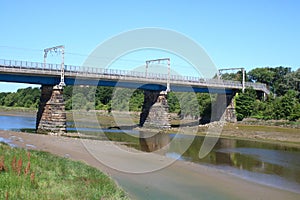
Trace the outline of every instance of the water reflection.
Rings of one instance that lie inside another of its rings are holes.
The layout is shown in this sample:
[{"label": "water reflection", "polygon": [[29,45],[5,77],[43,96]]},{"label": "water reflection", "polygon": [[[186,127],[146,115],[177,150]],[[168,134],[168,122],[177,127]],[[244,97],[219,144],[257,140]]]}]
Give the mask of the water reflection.
[{"label": "water reflection", "polygon": [[[259,181],[263,183],[272,184],[279,187],[291,189],[291,190],[300,192],[300,149],[293,147],[288,147],[283,145],[259,142],[251,141],[220,138],[214,148],[205,158],[201,159],[198,156],[199,151],[205,137],[201,137],[197,136],[189,148],[181,157],[181,159],[197,163],[207,164],[216,166],[220,168],[229,170],[231,173],[240,174],[244,171],[241,176],[245,178],[252,179],[255,177],[255,181]],[[187,138],[183,137],[174,141],[174,144],[170,145],[172,138],[169,134],[159,133],[155,135],[143,132],[144,133],[140,133],[139,144],[139,149],[146,152],[156,151],[162,153],[167,156],[175,154],[178,155],[180,151],[180,144]],[[247,172],[256,173],[251,175]],[[275,175],[279,178],[274,178]],[[279,177],[285,177],[283,179]]]},{"label": "water reflection", "polygon": [[[298,148],[275,144],[260,142],[242,140],[224,139],[220,139],[212,151],[204,159],[199,159],[196,153],[200,148],[204,138],[196,137],[194,142],[190,147],[183,155],[182,157],[193,162],[206,164],[223,167],[231,171],[238,170],[241,170],[235,173],[241,173],[241,171],[247,171],[267,175],[272,175],[280,177],[284,177],[285,181],[291,181],[288,183],[280,179],[272,179],[272,184],[279,184],[275,182],[280,180],[280,188],[281,187],[286,187],[293,181],[296,185],[291,186],[300,192],[300,149]],[[255,179],[266,179],[266,176],[259,176]],[[245,177],[249,173],[245,173],[241,176]],[[255,176],[254,173],[248,176]]]},{"label": "water reflection", "polygon": [[148,152],[152,152],[162,150],[166,153],[168,149],[168,146],[170,142],[170,135],[166,133],[160,132],[156,134],[153,134],[148,132],[140,131],[140,135],[139,139],[140,149],[143,151]]},{"label": "water reflection", "polygon": [[[230,165],[230,166],[234,165],[234,162],[232,158],[232,155],[222,152],[215,151],[215,160],[216,164],[220,165],[225,164]],[[222,138],[218,140],[217,144],[216,144],[214,149],[225,148],[235,148],[236,146],[236,140],[232,140],[222,139]]]}]

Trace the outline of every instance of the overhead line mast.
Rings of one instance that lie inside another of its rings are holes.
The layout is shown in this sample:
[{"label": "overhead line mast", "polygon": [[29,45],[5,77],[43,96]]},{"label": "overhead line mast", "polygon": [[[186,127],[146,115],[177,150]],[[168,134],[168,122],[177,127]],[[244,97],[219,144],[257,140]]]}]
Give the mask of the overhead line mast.
[{"label": "overhead line mast", "polygon": [[168,69],[167,85],[166,92],[170,92],[170,58],[160,58],[162,59],[147,60],[146,63],[145,75],[146,79],[148,75],[148,70],[149,64],[153,63],[157,63],[159,64],[164,61],[167,61]]},{"label": "overhead line mast", "polygon": [[218,71],[218,75],[217,75],[219,80],[220,78],[221,80],[221,71],[236,70],[241,70],[242,72],[242,91],[244,94],[245,88],[245,68],[229,68],[225,69],[219,69]]},{"label": "overhead line mast", "polygon": [[59,45],[61,46],[57,46],[49,48],[44,49],[44,68],[46,68],[46,62],[47,56],[49,52],[54,52],[56,53],[60,51],[62,57],[61,58],[61,79],[59,85],[57,86],[61,89],[65,86],[64,77],[64,48],[65,48],[64,45]]}]

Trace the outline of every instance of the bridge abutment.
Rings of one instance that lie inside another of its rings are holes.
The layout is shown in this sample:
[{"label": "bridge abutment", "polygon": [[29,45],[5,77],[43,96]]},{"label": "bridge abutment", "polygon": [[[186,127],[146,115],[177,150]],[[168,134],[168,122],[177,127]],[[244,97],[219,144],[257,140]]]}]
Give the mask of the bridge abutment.
[{"label": "bridge abutment", "polygon": [[223,118],[226,122],[236,122],[237,120],[235,112],[234,99],[235,93],[231,94],[218,94],[217,97],[214,107],[212,115],[211,121],[219,121]]},{"label": "bridge abutment", "polygon": [[141,127],[150,128],[157,128],[161,129],[170,128],[170,121],[169,108],[166,97],[167,93],[163,91],[162,92],[145,90],[144,93],[144,101],[143,105],[142,112],[140,115],[140,125]]},{"label": "bridge abutment", "polygon": [[57,86],[46,85],[42,85],[41,89],[41,93],[40,102],[37,114],[36,127],[36,132],[42,134],[61,135],[66,133],[66,120],[65,105],[63,97],[63,89],[62,89]]}]

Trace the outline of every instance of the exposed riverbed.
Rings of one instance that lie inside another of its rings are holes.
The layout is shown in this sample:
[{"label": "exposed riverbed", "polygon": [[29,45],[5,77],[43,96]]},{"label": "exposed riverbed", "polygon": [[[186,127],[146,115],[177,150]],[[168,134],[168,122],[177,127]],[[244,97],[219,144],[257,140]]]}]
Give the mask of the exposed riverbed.
[{"label": "exposed riverbed", "polygon": [[[164,152],[164,156],[171,159],[176,158],[180,160],[191,162],[198,165],[204,165],[210,168],[221,171],[227,174],[235,176],[256,183],[293,192],[300,194],[300,148],[293,146],[275,143],[253,141],[238,139],[221,138],[210,153],[205,158],[201,159],[198,157],[200,147],[203,142],[203,137],[199,136],[195,137],[192,143],[186,151],[181,156],[180,144],[185,143],[189,136],[183,136],[173,141],[175,135],[171,134],[157,134],[152,137],[147,137],[140,140],[138,131],[131,131],[129,135],[120,130],[114,130],[110,129],[100,133],[96,129],[82,128],[79,130],[83,134],[96,136],[97,139],[119,141],[131,148],[148,152],[157,150],[157,147],[161,148],[167,145],[171,141],[175,142],[168,147],[167,151]],[[35,116],[8,116],[0,115],[0,129],[5,130],[27,130],[34,129],[35,125]],[[16,138],[2,138],[5,142],[12,143]],[[34,144],[28,143],[27,146],[30,145],[35,148]],[[71,122],[68,123],[72,126]]]}]

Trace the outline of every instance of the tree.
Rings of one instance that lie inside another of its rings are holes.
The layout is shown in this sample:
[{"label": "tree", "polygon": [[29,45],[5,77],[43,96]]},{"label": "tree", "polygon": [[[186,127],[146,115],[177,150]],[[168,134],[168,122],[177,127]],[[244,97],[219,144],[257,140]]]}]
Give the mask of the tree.
[{"label": "tree", "polygon": [[181,93],[179,101],[180,102],[180,106],[181,110],[180,111],[180,115],[182,118],[185,117],[199,118],[200,116],[199,107],[199,103],[197,98],[195,94],[193,93]]},{"label": "tree", "polygon": [[290,67],[284,67],[281,66],[273,68],[268,67],[264,68],[258,68],[251,70],[248,74],[248,79],[254,82],[259,82],[267,84],[271,89],[274,94],[278,96],[282,96],[290,89],[294,89],[297,85],[295,82],[298,80],[296,76],[297,73],[293,72],[292,72]]},{"label": "tree", "polygon": [[274,118],[279,119],[296,120],[297,117],[299,112],[299,101],[297,98],[298,93],[296,91],[292,90],[288,90],[288,92],[283,96],[277,99],[276,100],[274,106],[274,111],[275,115]]},{"label": "tree", "polygon": [[294,108],[293,113],[291,113],[290,117],[289,115],[289,120],[294,121],[299,120],[300,118],[300,103],[298,103]]},{"label": "tree", "polygon": [[226,73],[222,74],[222,79],[225,80],[239,81],[242,82],[243,76],[242,71],[238,71],[237,73]]},{"label": "tree", "polygon": [[109,102],[112,98],[112,96],[114,88],[112,87],[106,87],[101,86],[97,87],[96,91],[95,98],[101,102],[101,103],[105,105],[109,103]]},{"label": "tree", "polygon": [[252,88],[246,88],[245,92],[244,93],[240,93],[236,96],[235,100],[236,104],[237,119],[239,121],[243,120],[246,116],[247,117],[251,116],[252,112],[253,112],[256,98],[256,91]]},{"label": "tree", "polygon": [[80,93],[76,93],[76,94],[72,96],[72,109],[78,110],[82,109],[86,109],[87,101],[86,96],[85,98],[84,94]]},{"label": "tree", "polygon": [[178,99],[177,96],[178,93],[170,92],[167,95],[167,99],[169,107],[169,112],[175,113],[179,113],[180,111],[180,104]]},{"label": "tree", "polygon": [[247,73],[248,78],[250,81],[264,83],[270,86],[273,84],[273,80],[274,80],[275,73],[271,68],[267,67],[265,68],[256,68]]},{"label": "tree", "polygon": [[132,111],[138,112],[142,110],[143,103],[144,99],[144,95],[142,90],[136,89],[138,90],[135,90],[130,98],[129,103],[129,110]]},{"label": "tree", "polygon": [[4,100],[4,104],[2,105],[7,106],[14,106],[15,103],[17,99],[15,97],[15,93],[9,93],[5,96]]},{"label": "tree", "polygon": [[0,105],[4,105],[4,103],[5,97],[10,93],[5,92],[1,92],[3,93],[0,93]]},{"label": "tree", "polygon": [[281,67],[272,68],[272,69],[274,72],[273,83],[272,87],[274,92],[279,96],[283,96],[290,88],[288,88],[286,77],[287,79],[288,77],[291,72],[291,68],[287,67],[285,67],[279,66]]},{"label": "tree", "polygon": [[63,95],[65,102],[66,102],[70,99],[71,99],[73,91],[73,86],[66,86],[65,88],[64,86]]}]

